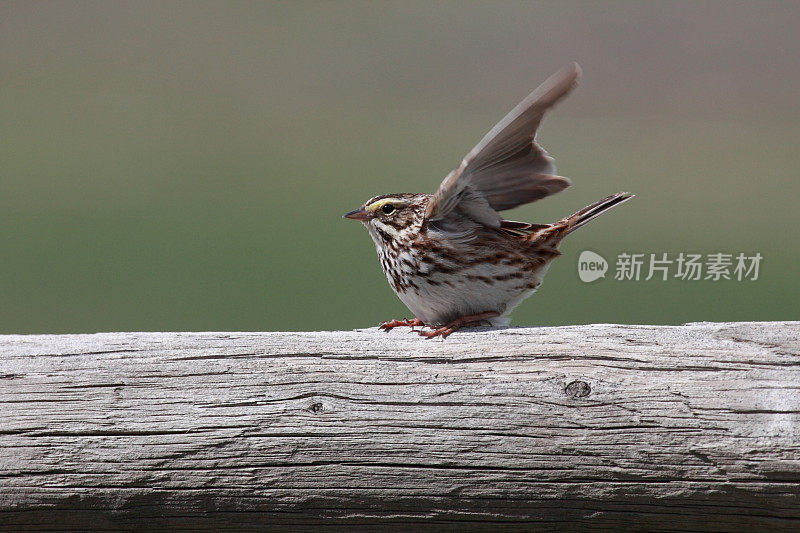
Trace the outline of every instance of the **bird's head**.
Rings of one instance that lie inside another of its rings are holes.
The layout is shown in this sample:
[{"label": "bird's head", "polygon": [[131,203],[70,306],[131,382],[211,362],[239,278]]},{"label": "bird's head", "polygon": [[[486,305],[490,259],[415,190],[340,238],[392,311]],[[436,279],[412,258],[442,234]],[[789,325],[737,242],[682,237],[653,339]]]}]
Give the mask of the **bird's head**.
[{"label": "bird's head", "polygon": [[424,211],[430,195],[401,193],[377,196],[369,200],[358,209],[343,215],[344,218],[361,221],[367,228],[377,243],[381,241],[385,244],[391,241],[396,241],[406,228],[414,227],[422,222]]}]

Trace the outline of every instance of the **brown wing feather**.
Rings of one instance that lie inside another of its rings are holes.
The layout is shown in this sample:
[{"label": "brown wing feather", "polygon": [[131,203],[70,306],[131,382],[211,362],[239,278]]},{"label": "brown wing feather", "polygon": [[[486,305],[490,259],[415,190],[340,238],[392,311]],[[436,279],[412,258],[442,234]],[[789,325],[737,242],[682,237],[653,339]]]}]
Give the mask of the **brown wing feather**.
[{"label": "brown wing feather", "polygon": [[575,63],[571,63],[549,78],[519,104],[487,134],[466,156],[459,167],[448,175],[433,196],[426,209],[426,219],[436,220],[445,217],[460,202],[463,191],[468,188],[483,196],[494,213],[482,213],[480,218],[492,221],[488,224],[499,228],[500,218],[496,212],[534,201],[558,192],[569,186],[571,182],[566,178],[556,176],[553,160],[535,141],[536,132],[546,112],[576,86],[580,73],[580,67]]},{"label": "brown wing feather", "polygon": [[553,224],[537,224],[506,220],[501,220],[501,229],[508,233],[520,236],[527,236],[537,232],[543,229],[550,228]]}]

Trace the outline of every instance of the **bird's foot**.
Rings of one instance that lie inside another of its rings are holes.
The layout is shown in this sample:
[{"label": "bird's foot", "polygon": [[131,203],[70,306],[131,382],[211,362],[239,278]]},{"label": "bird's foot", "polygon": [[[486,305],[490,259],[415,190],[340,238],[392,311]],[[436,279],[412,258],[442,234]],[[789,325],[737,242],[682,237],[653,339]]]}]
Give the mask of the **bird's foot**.
[{"label": "bird's foot", "polygon": [[417,318],[410,320],[405,318],[402,320],[398,320],[394,319],[390,321],[383,322],[379,325],[379,329],[387,332],[394,328],[403,326],[412,328],[425,326],[424,322]]},{"label": "bird's foot", "polygon": [[444,339],[457,330],[463,327],[479,326],[483,320],[500,316],[500,312],[492,311],[477,314],[462,316],[445,325],[438,327],[432,327],[430,331],[420,331],[419,335],[429,338],[440,336]]}]

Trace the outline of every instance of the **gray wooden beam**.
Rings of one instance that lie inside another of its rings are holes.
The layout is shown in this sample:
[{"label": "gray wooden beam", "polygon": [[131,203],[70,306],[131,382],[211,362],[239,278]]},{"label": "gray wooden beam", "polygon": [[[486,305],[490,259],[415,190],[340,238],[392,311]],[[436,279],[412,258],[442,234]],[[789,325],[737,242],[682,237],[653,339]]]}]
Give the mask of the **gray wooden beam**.
[{"label": "gray wooden beam", "polygon": [[800,322],[766,323],[701,323],[675,327],[604,325],[458,332],[446,340],[425,340],[407,331],[264,333],[111,333],[91,335],[0,336],[0,529],[273,529],[316,530],[318,526],[450,529],[471,526],[496,529],[543,529],[800,530]]}]

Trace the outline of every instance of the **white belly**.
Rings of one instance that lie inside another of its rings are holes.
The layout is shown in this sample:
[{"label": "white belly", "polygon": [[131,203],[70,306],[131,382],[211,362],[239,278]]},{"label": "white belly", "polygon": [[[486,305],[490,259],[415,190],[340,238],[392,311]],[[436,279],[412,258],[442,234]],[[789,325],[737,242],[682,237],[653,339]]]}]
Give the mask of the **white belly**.
[{"label": "white belly", "polygon": [[496,326],[507,326],[510,320],[507,315],[526,298],[533,294],[538,287],[549,265],[545,265],[532,272],[526,272],[525,276],[499,280],[494,277],[510,273],[514,274],[520,271],[509,266],[507,271],[498,271],[497,265],[481,265],[453,273],[424,276],[416,276],[412,279],[417,288],[411,287],[403,291],[396,291],[400,299],[418,318],[427,323],[438,324],[448,323],[458,317],[492,311],[500,313],[500,316],[486,321]]}]

